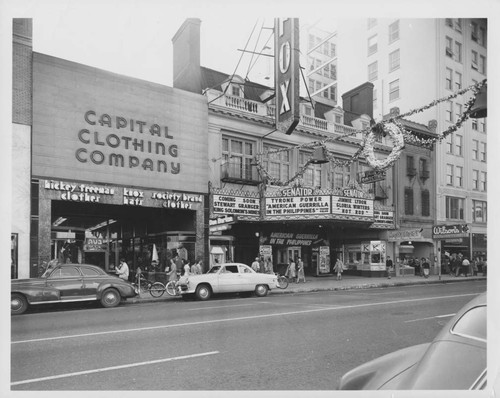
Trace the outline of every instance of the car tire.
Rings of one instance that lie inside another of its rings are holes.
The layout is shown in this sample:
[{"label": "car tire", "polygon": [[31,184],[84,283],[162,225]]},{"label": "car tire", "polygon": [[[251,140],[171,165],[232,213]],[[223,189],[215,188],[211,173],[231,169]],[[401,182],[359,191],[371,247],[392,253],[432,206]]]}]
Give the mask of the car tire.
[{"label": "car tire", "polygon": [[211,297],[211,293],[212,293],[211,289],[208,285],[204,284],[203,285],[199,285],[196,289],[196,297],[200,300],[204,301],[209,299]]},{"label": "car tire", "polygon": [[27,310],[28,306],[28,303],[26,298],[22,294],[16,293],[12,293],[11,296],[11,314],[14,315],[18,315],[23,313]]},{"label": "car tire", "polygon": [[259,285],[257,285],[255,289],[255,295],[259,297],[263,297],[267,296],[268,290],[269,290],[267,285],[261,284]]},{"label": "car tire", "polygon": [[110,308],[115,307],[119,305],[121,300],[121,297],[119,293],[116,289],[111,288],[104,290],[101,296],[101,300],[100,301],[102,306],[106,308]]}]

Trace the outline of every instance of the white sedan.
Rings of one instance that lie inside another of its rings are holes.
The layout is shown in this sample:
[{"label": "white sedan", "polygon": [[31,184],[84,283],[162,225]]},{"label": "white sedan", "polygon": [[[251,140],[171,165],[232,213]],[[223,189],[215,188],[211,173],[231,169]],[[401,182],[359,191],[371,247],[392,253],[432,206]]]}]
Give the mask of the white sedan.
[{"label": "white sedan", "polygon": [[277,276],[273,274],[269,274],[257,273],[245,264],[237,263],[226,263],[218,265],[212,267],[207,273],[195,275],[182,276],[177,283],[177,293],[183,295],[188,295],[195,294],[198,299],[202,300],[206,300],[210,298],[212,294],[225,293],[254,292],[258,297],[265,297],[270,289],[278,288]]}]

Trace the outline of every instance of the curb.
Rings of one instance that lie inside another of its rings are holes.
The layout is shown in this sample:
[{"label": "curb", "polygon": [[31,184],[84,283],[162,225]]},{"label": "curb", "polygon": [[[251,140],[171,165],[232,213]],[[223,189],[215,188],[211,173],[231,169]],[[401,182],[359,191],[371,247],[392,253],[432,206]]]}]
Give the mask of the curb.
[{"label": "curb", "polygon": [[[310,292],[331,291],[358,290],[374,288],[384,288],[402,286],[408,286],[451,283],[475,281],[480,280],[486,280],[486,277],[469,277],[467,278],[461,278],[434,280],[425,280],[393,282],[384,282],[368,283],[340,286],[313,287],[309,288],[273,289],[269,294],[289,294]],[[159,298],[147,297],[142,298],[138,297],[132,298],[127,300],[126,303],[131,304],[166,301],[174,300],[181,297],[175,296],[175,297],[166,295]]]}]

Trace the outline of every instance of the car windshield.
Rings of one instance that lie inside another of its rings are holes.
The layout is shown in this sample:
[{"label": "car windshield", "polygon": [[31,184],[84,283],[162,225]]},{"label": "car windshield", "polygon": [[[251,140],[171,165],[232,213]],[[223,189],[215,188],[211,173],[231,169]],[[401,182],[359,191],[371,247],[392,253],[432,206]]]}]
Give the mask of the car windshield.
[{"label": "car windshield", "polygon": [[452,329],[452,333],[465,337],[482,340],[486,340],[487,321],[486,323],[487,315],[486,316],[487,311],[486,306],[478,306],[480,307],[475,307],[466,312],[455,324]]}]

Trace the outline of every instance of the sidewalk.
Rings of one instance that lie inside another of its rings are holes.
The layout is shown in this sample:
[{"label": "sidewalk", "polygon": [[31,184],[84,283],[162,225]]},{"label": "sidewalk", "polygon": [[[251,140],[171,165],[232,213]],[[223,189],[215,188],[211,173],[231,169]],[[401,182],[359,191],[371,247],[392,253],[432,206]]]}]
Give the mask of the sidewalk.
[{"label": "sidewalk", "polygon": [[[486,276],[456,277],[447,274],[442,276],[435,275],[431,275],[427,278],[416,276],[400,276],[389,279],[386,277],[366,277],[343,275],[342,280],[337,281],[335,275],[318,277],[308,276],[305,283],[290,283],[287,289],[274,289],[269,292],[270,295],[279,294],[288,294],[302,292],[331,291],[339,290],[362,289],[399,286],[432,284],[465,282],[477,280],[486,280]],[[138,296],[127,300],[128,303],[152,302],[174,300],[180,300],[180,297],[172,297],[165,293],[161,298],[153,298],[148,292],[142,293]]]}]

